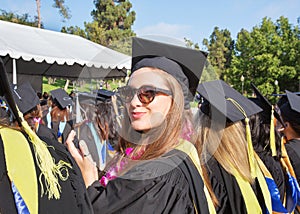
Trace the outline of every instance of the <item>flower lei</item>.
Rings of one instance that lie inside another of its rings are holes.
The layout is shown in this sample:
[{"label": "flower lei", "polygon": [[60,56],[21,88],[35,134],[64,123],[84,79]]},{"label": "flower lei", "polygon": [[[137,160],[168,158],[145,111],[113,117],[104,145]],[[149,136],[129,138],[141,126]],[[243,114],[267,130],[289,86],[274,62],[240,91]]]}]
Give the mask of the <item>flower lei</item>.
[{"label": "flower lei", "polygon": [[134,155],[132,155],[134,148],[130,147],[125,150],[125,156],[128,158],[124,158],[121,160],[120,164],[113,165],[113,166],[109,168],[104,176],[103,175],[99,181],[100,183],[103,187],[106,187],[109,181],[115,179],[120,171],[123,170],[128,163],[128,159],[135,160],[141,159],[140,158],[144,152],[145,151],[139,151],[138,154]]}]

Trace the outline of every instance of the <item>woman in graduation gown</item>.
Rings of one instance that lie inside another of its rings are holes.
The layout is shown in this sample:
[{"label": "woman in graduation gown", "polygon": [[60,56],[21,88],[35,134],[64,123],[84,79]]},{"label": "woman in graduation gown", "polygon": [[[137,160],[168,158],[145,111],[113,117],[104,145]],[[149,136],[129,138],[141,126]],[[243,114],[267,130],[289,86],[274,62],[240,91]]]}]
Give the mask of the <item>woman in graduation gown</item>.
[{"label": "woman in graduation gown", "polygon": [[287,96],[287,102],[284,104],[280,106],[281,115],[285,123],[285,127],[282,127],[281,131],[284,135],[286,140],[285,146],[290,160],[292,165],[295,172],[298,183],[299,185],[300,183],[300,97],[295,94],[291,92],[286,90]]},{"label": "woman in graduation gown", "polygon": [[251,134],[253,146],[254,149],[264,165],[265,165],[268,171],[266,174],[270,173],[271,177],[275,183],[277,188],[278,188],[276,193],[273,193],[275,196],[278,192],[281,203],[285,201],[286,185],[285,168],[281,164],[281,138],[279,133],[276,129],[276,126],[284,126],[284,123],[278,112],[272,105],[261,93],[253,83],[251,83],[251,86],[257,98],[248,98],[253,102],[259,106],[263,109],[263,111],[253,115],[249,118],[250,120]]},{"label": "woman in graduation gown", "polygon": [[246,132],[242,120],[248,120],[249,116],[262,110],[259,107],[250,101],[221,80],[201,83],[197,90],[204,99],[204,101],[195,116],[196,130],[196,145],[203,164],[208,173],[213,190],[218,200],[217,213],[272,213],[271,200],[269,191],[263,175],[257,163],[251,142],[250,129]]},{"label": "woman in graduation gown", "polygon": [[[95,213],[210,213],[214,213],[214,209],[209,195],[202,179],[199,160],[194,146],[189,142],[180,138],[183,130],[184,106],[188,104],[179,80],[188,81],[180,65],[173,60],[160,56],[158,50],[163,49],[163,45],[134,37],[133,46],[141,44],[142,47],[147,47],[148,41],[152,47],[157,46],[153,57],[148,58],[150,49],[146,48],[145,53],[138,56],[144,56],[134,63],[131,75],[127,86],[118,90],[119,95],[124,103],[124,109],[120,133],[119,153],[107,167],[105,175],[99,179],[95,168],[89,161],[89,154],[83,154],[76,150],[72,143],[67,142],[69,149],[81,169]],[[202,55],[195,50],[194,54]]]},{"label": "woman in graduation gown", "polygon": [[4,96],[9,108],[9,112],[14,116],[17,122],[17,126],[8,124],[5,115],[1,114],[0,125],[0,211],[1,214],[28,213],[35,214],[40,213],[76,213],[80,214],[93,213],[92,207],[88,198],[82,175],[78,166],[64,145],[47,138],[40,139],[23,118],[22,114],[16,106],[7,78],[5,69],[2,61],[0,58],[0,86],[0,96]]}]

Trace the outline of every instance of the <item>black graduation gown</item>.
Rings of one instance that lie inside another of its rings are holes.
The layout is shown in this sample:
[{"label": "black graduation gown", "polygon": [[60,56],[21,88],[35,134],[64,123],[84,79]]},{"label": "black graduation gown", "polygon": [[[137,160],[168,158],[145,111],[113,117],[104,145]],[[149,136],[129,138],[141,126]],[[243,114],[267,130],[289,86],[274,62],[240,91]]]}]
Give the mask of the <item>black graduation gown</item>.
[{"label": "black graduation gown", "polygon": [[[59,183],[61,187],[60,199],[54,199],[48,200],[48,195],[43,195],[43,197],[40,197],[41,193],[41,187],[37,177],[39,200],[39,205],[38,209],[40,214],[61,214],[71,213],[82,214],[88,214],[93,213],[92,207],[88,197],[84,182],[79,168],[78,166],[64,145],[56,141],[49,140],[48,138],[40,138],[50,146],[49,150],[56,163],[60,160],[70,163],[72,165],[72,169],[68,169],[69,176],[67,180],[63,181],[59,179]],[[18,212],[15,206],[13,194],[11,189],[5,161],[5,156],[3,146],[2,138],[0,136],[0,170],[1,174],[0,183],[0,214],[13,214]],[[40,175],[40,171],[35,162],[35,167],[37,175]],[[33,155],[34,155],[32,144],[30,143],[31,150]]]},{"label": "black graduation gown", "polygon": [[[214,157],[211,157],[206,166],[208,170],[207,170],[211,182],[212,188],[218,200],[219,204],[216,208],[217,213],[232,214],[246,214],[247,212],[246,205],[243,198],[240,188],[234,176],[230,174],[218,163]],[[258,185],[258,181],[256,180],[254,185],[252,185],[252,188],[258,198],[262,210],[266,209],[263,196],[259,186]]]},{"label": "black graduation gown", "polygon": [[98,152],[95,140],[90,129],[87,124],[83,123],[79,128],[78,126],[75,130],[77,134],[76,136],[77,136],[79,141],[82,140],[84,140],[85,141],[89,151],[92,157],[93,161],[95,161],[98,167],[99,167],[100,158]]},{"label": "black graduation gown", "polygon": [[50,129],[46,126],[42,124],[39,124],[39,127],[36,134],[41,138],[41,137],[45,137],[50,139],[53,140],[57,141],[57,134],[53,131],[55,130]]},{"label": "black graduation gown", "polygon": [[[285,145],[287,152],[288,155],[293,168],[296,175],[296,179],[297,179],[299,186],[300,184],[300,140],[294,139],[289,141],[285,144]],[[296,214],[300,213],[300,209],[298,208],[293,212]]]},{"label": "black graduation gown", "polygon": [[278,188],[280,195],[281,201],[284,201],[285,193],[286,189],[285,180],[285,175],[281,165],[280,161],[276,161],[273,157],[267,154],[267,152],[263,151],[259,152],[257,152],[258,155],[262,161],[265,165],[272,176],[274,181]]},{"label": "black graduation gown", "polygon": [[95,213],[175,213],[181,214],[186,213],[195,213],[194,207],[197,207],[198,213],[209,213],[207,202],[203,188],[203,182],[197,170],[191,160],[182,152],[177,150],[173,150],[160,158],[153,160],[144,162],[135,166],[124,175],[109,182],[105,189],[103,188],[98,181],[94,182],[88,189],[89,196],[92,202],[93,208]]},{"label": "black graduation gown", "polygon": [[[69,120],[71,121],[67,121],[64,129],[61,136],[62,138],[62,143],[66,143],[65,142],[68,136],[72,129],[73,125],[73,121]],[[57,135],[59,127],[59,122],[52,122],[52,128],[53,130]]]},{"label": "black graduation gown", "polygon": [[285,144],[285,145],[289,158],[295,172],[297,181],[298,181],[298,184],[300,184],[300,140],[294,139],[289,141]]}]

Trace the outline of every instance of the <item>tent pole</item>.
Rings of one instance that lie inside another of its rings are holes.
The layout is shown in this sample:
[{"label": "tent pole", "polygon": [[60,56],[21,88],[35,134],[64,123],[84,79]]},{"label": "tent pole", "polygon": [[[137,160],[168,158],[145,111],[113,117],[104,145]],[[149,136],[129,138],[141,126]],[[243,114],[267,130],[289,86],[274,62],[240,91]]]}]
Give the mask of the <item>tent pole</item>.
[{"label": "tent pole", "polygon": [[17,84],[17,71],[16,68],[17,70],[16,65],[16,59],[13,59],[13,85],[16,86]]}]

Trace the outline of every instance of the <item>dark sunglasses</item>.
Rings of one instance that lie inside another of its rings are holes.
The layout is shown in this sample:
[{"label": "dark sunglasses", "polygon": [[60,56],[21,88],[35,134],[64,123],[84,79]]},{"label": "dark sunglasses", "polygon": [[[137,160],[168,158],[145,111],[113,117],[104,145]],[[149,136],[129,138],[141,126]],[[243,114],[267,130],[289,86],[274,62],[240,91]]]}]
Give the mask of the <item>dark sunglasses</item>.
[{"label": "dark sunglasses", "polygon": [[163,89],[154,87],[152,86],[142,86],[139,88],[138,89],[130,87],[131,86],[123,86],[125,87],[120,87],[118,90],[118,94],[122,101],[123,101],[126,103],[132,102],[131,101],[135,95],[136,94],[141,103],[146,104],[148,104],[152,102],[157,94],[159,93],[172,96],[172,92],[168,90]]}]

